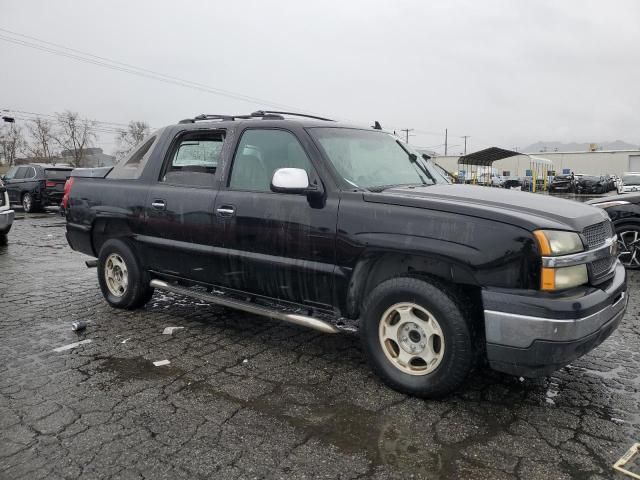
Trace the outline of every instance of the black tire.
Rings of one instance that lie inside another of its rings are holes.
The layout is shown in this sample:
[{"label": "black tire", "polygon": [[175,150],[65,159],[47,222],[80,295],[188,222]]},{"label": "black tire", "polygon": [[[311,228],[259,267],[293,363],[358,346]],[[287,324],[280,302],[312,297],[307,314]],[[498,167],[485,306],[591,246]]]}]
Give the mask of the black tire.
[{"label": "black tire", "polygon": [[[97,268],[99,284],[103,295],[105,299],[112,307],[124,309],[135,309],[140,307],[147,303],[152,297],[154,289],[149,286],[150,280],[149,273],[142,269],[139,261],[134,252],[134,249],[127,240],[117,239],[111,239],[104,243],[100,251]],[[118,258],[123,261],[126,269],[127,283],[126,287],[120,295],[116,295],[110,290],[105,273],[107,269],[107,262],[111,259]]]},{"label": "black tire", "polygon": [[25,213],[31,213],[39,211],[43,208],[38,202],[36,202],[32,195],[28,192],[27,192],[22,195],[22,207]]},{"label": "black tire", "polygon": [[[618,240],[619,259],[627,269],[634,270],[640,269],[640,226],[633,224],[622,225],[616,226],[616,232]],[[636,247],[636,241],[638,244]]]},{"label": "black tire", "polygon": [[[424,398],[435,398],[444,396],[456,390],[463,382],[474,365],[475,356],[471,330],[462,312],[461,304],[449,290],[437,283],[416,278],[403,277],[387,280],[376,287],[368,296],[363,305],[360,330],[363,347],[373,372],[392,388],[401,392]],[[411,302],[428,311],[437,320],[443,335],[444,352],[440,361],[433,371],[419,375],[404,372],[389,359],[384,351],[379,332],[384,313],[392,306],[404,302]]]}]

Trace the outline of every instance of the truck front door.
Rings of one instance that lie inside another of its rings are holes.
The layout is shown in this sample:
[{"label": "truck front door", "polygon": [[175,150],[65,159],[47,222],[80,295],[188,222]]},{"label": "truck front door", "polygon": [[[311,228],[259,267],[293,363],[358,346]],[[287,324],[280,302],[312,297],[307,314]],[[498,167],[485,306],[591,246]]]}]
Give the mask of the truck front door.
[{"label": "truck front door", "polygon": [[319,201],[311,200],[304,194],[272,193],[270,186],[274,171],[279,168],[291,167],[305,169],[312,184],[323,185],[307,153],[312,145],[306,144],[306,151],[299,140],[291,131],[272,128],[246,128],[241,134],[233,159],[230,172],[224,180],[216,200],[215,210],[218,220],[224,223],[225,284],[234,289],[312,306],[325,307],[332,304],[333,277],[335,273],[335,241],[338,205],[338,196],[329,194]]}]

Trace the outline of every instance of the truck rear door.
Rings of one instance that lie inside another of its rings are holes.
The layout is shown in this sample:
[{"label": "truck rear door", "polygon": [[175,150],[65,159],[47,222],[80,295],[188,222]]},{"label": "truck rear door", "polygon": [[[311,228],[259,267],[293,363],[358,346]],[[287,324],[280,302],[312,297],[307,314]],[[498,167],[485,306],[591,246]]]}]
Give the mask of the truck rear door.
[{"label": "truck rear door", "polygon": [[151,270],[193,280],[209,283],[217,283],[222,274],[219,259],[220,251],[215,249],[221,245],[221,232],[216,226],[217,220],[214,214],[215,197],[218,192],[216,174],[225,138],[224,129],[203,130],[181,131],[173,139],[167,151],[162,168],[156,178],[152,179],[145,207],[146,217],[143,236],[138,239],[147,243],[147,262]]}]

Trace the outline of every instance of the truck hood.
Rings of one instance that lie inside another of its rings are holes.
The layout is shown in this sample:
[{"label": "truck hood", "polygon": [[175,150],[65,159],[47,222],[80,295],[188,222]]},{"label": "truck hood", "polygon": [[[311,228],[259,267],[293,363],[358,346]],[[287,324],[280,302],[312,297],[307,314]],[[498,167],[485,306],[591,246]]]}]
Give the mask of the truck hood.
[{"label": "truck hood", "polygon": [[470,185],[435,185],[427,187],[400,187],[388,189],[380,193],[364,192],[364,200],[370,202],[436,210],[483,218],[519,226],[530,231],[542,228],[569,230],[580,232],[587,226],[601,222],[609,217],[603,210],[586,204],[545,195],[511,190]]}]

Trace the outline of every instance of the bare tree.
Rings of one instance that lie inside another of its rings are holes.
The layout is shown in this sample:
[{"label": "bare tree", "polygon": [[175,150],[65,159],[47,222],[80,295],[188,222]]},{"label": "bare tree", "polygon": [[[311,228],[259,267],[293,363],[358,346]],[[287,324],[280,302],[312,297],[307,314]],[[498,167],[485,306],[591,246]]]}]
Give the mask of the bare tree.
[{"label": "bare tree", "polygon": [[25,148],[28,154],[32,157],[46,163],[54,163],[55,157],[52,149],[54,140],[52,122],[41,117],[37,117],[26,124],[30,139],[25,142]]},{"label": "bare tree", "polygon": [[150,133],[150,127],[145,121],[130,121],[126,129],[120,129],[117,136],[118,146],[118,150],[116,151],[116,155],[119,160],[123,158]]},{"label": "bare tree", "polygon": [[81,119],[78,113],[67,111],[57,114],[57,130],[54,135],[55,141],[62,149],[67,151],[71,156],[71,162],[74,167],[79,167],[84,156],[86,154],[85,149],[89,147],[96,138],[95,127],[95,122],[85,119]]},{"label": "bare tree", "polygon": [[15,125],[15,123],[10,123],[8,127],[0,128],[0,152],[9,166],[13,166],[15,163],[16,157],[18,153],[24,151],[25,143],[21,128]]}]

